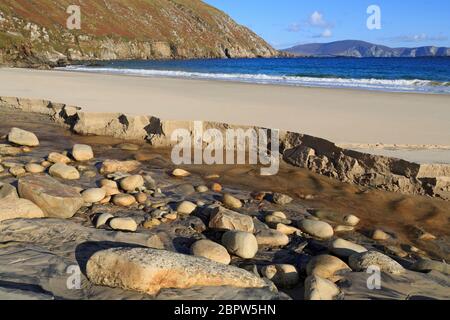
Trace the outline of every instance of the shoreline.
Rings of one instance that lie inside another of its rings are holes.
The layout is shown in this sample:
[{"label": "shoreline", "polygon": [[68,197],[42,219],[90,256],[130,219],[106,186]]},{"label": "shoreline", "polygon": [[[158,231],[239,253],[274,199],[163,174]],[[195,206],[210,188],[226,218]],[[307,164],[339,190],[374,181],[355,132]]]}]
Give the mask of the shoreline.
[{"label": "shoreline", "polygon": [[394,145],[410,149],[417,145],[432,149],[437,145],[450,149],[448,127],[450,96],[428,94],[380,92],[351,89],[317,88],[254,84],[223,81],[153,77],[128,76],[53,70],[49,71],[3,68],[0,71],[0,79],[4,85],[0,89],[0,96],[5,96],[59,101],[72,105],[77,105],[90,112],[124,112],[136,115],[151,114],[165,120],[196,120],[213,121],[245,125],[252,125],[304,133],[332,141],[339,145]]}]

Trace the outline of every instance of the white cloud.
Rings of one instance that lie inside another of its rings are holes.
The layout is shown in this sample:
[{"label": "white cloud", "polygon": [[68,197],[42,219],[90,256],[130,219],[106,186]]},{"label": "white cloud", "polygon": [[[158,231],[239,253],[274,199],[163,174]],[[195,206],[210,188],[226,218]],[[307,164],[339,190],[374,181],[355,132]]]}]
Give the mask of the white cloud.
[{"label": "white cloud", "polygon": [[324,19],[323,14],[317,11],[314,11],[311,15],[309,21],[310,25],[312,26],[323,27],[327,25],[327,23]]},{"label": "white cloud", "polygon": [[301,27],[299,23],[293,23],[289,25],[286,30],[289,32],[299,32],[301,29]]},{"label": "white cloud", "polygon": [[332,36],[332,32],[330,28],[329,30],[328,28],[324,30],[321,35],[322,37],[327,38]]}]

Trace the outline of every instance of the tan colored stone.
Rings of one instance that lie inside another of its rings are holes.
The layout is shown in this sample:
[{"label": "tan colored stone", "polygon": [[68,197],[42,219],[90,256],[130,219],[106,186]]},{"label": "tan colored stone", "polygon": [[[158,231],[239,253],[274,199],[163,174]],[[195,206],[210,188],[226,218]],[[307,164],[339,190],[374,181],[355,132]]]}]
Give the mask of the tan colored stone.
[{"label": "tan colored stone", "polygon": [[115,230],[136,232],[138,226],[135,220],[131,218],[114,218],[108,221],[111,228]]},{"label": "tan colored stone", "polygon": [[144,180],[142,176],[140,175],[134,175],[123,178],[120,182],[120,186],[123,190],[128,191],[134,191],[144,185]]},{"label": "tan colored stone", "polygon": [[172,171],[172,176],[177,177],[187,177],[191,175],[190,172],[187,171],[183,169],[178,168]]},{"label": "tan colored stone", "polygon": [[249,232],[254,233],[254,226],[253,219],[249,216],[235,212],[225,208],[218,206],[212,206],[207,209],[210,213],[209,227],[213,229],[222,230],[235,230]]},{"label": "tan colored stone", "polygon": [[197,206],[197,205],[191,202],[187,201],[182,201],[184,202],[179,203],[177,207],[177,211],[178,213],[188,215],[192,213],[196,210]]},{"label": "tan colored stone", "polygon": [[228,286],[242,288],[259,288],[267,286],[261,278],[245,270],[197,257],[184,255],[172,252],[147,248],[116,248],[95,253],[89,260],[87,264],[87,276],[92,283],[103,286],[116,287],[126,290],[132,290],[153,295],[157,294],[161,289],[170,288],[183,289],[197,287]]},{"label": "tan colored stone", "polygon": [[25,166],[25,170],[30,173],[34,174],[39,173],[41,173],[45,171],[45,167],[42,166],[38,164],[32,163],[30,163]]},{"label": "tan colored stone", "polygon": [[298,283],[300,278],[297,270],[294,265],[284,264],[277,264],[273,265],[264,266],[261,271],[262,275],[272,281],[277,287],[282,288],[291,288],[295,287]]},{"label": "tan colored stone", "polygon": [[9,133],[8,136],[8,141],[13,143],[17,145],[33,147],[35,147],[39,145],[39,141],[35,134],[31,132],[22,129],[16,128],[12,128]]},{"label": "tan colored stone", "polygon": [[51,166],[49,170],[49,174],[54,177],[55,177],[68,180],[76,180],[80,179],[80,174],[76,168],[62,163],[57,163],[52,166]]},{"label": "tan colored stone", "polygon": [[136,203],[136,200],[134,196],[126,194],[118,194],[113,197],[113,203],[118,206],[127,207],[132,205]]},{"label": "tan colored stone", "polygon": [[10,197],[0,199],[0,222],[3,221],[12,219],[23,218],[27,219],[34,218],[42,218],[46,216],[43,211],[31,201],[24,199],[14,198]]},{"label": "tan colored stone", "polygon": [[100,188],[91,188],[82,192],[82,196],[84,201],[87,203],[95,203],[99,202],[105,198],[106,196],[106,192],[104,189]]},{"label": "tan colored stone", "polygon": [[92,149],[93,148],[88,145],[80,144],[75,144],[73,147],[72,151],[72,155],[76,161],[80,161],[81,162],[90,160],[94,158],[94,154]]},{"label": "tan colored stone", "polygon": [[230,194],[224,194],[222,200],[222,201],[226,208],[227,207],[231,209],[238,209],[242,207],[242,203],[241,200],[238,199]]},{"label": "tan colored stone", "polygon": [[338,258],[334,256],[328,255],[321,255],[313,257],[308,263],[307,266],[307,273],[309,276],[316,275],[322,278],[327,279],[333,282],[337,282],[338,280],[342,279],[342,275],[347,272],[351,272],[350,268],[345,262]]},{"label": "tan colored stone", "polygon": [[332,282],[326,279],[324,279],[316,275],[313,275],[306,278],[305,283],[305,295],[304,293],[305,300],[334,300],[340,293],[339,288]]},{"label": "tan colored stone", "polygon": [[102,166],[100,170],[100,173],[104,174],[108,174],[118,172],[122,172],[126,173],[134,171],[138,169],[140,165],[140,162],[133,160],[124,161],[112,160],[105,160],[102,164]]},{"label": "tan colored stone", "polygon": [[244,259],[252,259],[256,254],[258,250],[258,243],[256,237],[251,233],[239,231],[227,231],[222,237],[222,243],[227,249],[230,253],[238,256]]},{"label": "tan colored stone", "polygon": [[58,163],[67,164],[71,162],[71,159],[64,155],[59,153],[53,152],[48,155],[48,161],[54,163]]},{"label": "tan colored stone", "polygon": [[226,248],[219,244],[209,240],[199,240],[192,245],[191,249],[192,255],[199,257],[203,257],[216,262],[224,264],[230,264],[231,258]]}]

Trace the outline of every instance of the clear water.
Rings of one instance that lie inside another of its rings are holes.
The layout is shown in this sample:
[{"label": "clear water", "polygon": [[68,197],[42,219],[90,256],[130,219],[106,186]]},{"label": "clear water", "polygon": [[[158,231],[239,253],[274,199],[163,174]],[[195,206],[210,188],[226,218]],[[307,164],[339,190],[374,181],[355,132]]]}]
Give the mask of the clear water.
[{"label": "clear water", "polygon": [[185,60],[165,60],[161,61],[145,60],[99,62],[94,65],[67,66],[65,70],[119,74],[155,77],[167,77],[220,80],[267,84],[320,87],[347,88],[401,92],[414,92],[444,94],[450,94],[450,58],[367,58],[363,59],[351,58],[291,58],[287,59],[207,59]]}]

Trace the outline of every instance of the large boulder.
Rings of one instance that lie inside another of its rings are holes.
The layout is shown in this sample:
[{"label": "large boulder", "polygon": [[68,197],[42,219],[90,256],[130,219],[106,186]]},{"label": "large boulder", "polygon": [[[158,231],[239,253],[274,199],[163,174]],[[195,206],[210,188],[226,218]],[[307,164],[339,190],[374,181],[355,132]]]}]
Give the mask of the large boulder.
[{"label": "large boulder", "polygon": [[201,258],[181,254],[168,251],[145,248],[116,248],[97,252],[87,262],[87,276],[94,284],[112,287],[118,287],[125,290],[132,290],[154,295],[162,289],[169,288],[177,288],[182,289],[205,286],[213,287],[222,286],[229,286],[241,288],[260,288],[266,286],[264,280],[245,270]]},{"label": "large boulder", "polygon": [[39,141],[35,134],[31,132],[17,128],[12,128],[9,133],[8,136],[8,141],[18,145],[33,147],[37,146],[39,145]]},{"label": "large boulder", "polygon": [[253,233],[254,231],[254,224],[253,219],[249,216],[242,214],[236,212],[219,206],[214,206],[207,209],[210,215],[209,227],[213,229],[222,230],[235,230]]},{"label": "large boulder", "polygon": [[47,217],[64,218],[70,218],[81,208],[84,203],[83,199],[79,193],[75,188],[65,185],[54,179],[46,175],[32,175],[21,178],[19,181],[18,186],[19,195],[23,198],[30,200],[43,210]]},{"label": "large boulder", "polygon": [[7,198],[0,199],[0,221],[21,218],[41,218],[45,217],[44,212],[37,206],[32,202],[28,200],[11,197]]}]

